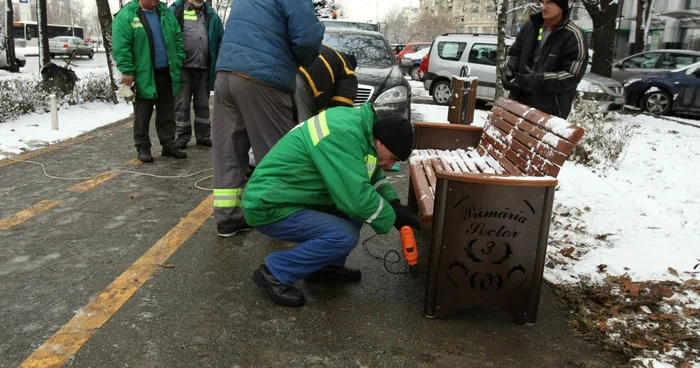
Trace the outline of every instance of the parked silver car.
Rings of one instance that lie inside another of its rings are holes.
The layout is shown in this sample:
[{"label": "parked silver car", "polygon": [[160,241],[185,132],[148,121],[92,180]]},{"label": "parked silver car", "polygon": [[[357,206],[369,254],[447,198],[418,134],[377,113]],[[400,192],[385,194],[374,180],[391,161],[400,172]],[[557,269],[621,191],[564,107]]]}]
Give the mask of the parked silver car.
[{"label": "parked silver car", "polygon": [[49,48],[51,59],[59,55],[76,57],[74,56],[86,56],[92,59],[94,55],[94,51],[93,47],[85,43],[84,40],[78,37],[63,36],[55,37],[49,40]]},{"label": "parked silver car", "polygon": [[[451,97],[450,83],[452,76],[459,75],[462,67],[468,65],[471,77],[478,77],[477,94],[476,98],[481,101],[494,102],[496,79],[497,35],[463,34],[446,34],[436,38],[431,47],[429,54],[428,69],[423,80],[425,88],[433,98],[435,103],[441,105],[447,105]],[[623,110],[625,98],[622,83],[613,79],[587,72],[577,87],[580,96],[586,101],[588,106],[598,106],[599,111],[606,112]],[[516,40],[512,37],[506,37],[506,49]]]},{"label": "parked silver car", "polygon": [[700,61],[700,51],[661,49],[659,50],[647,51],[632,55],[617,61],[613,63],[612,78],[621,82],[633,77],[638,77],[650,74],[655,74],[664,73],[685,67],[694,63]]}]

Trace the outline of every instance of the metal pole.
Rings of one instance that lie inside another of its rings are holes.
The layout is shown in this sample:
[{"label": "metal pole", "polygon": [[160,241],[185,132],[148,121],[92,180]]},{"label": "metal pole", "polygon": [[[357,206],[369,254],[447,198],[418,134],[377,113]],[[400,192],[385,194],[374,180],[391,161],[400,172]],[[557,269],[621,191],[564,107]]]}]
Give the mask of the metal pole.
[{"label": "metal pole", "polygon": [[72,36],[75,37],[74,23],[73,10],[72,12],[71,0],[68,0],[68,7],[70,15],[71,22],[71,26]]},{"label": "metal pole", "polygon": [[51,116],[52,130],[59,130],[58,123],[57,106],[57,102],[56,95],[54,94],[50,94],[49,99],[50,97],[50,110]]}]

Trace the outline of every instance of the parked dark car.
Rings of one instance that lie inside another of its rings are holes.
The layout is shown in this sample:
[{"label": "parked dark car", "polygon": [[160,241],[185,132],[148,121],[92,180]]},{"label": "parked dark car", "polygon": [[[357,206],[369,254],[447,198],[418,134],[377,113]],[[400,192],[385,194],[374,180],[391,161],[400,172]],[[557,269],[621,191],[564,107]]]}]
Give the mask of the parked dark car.
[{"label": "parked dark car", "polygon": [[700,116],[700,62],[666,73],[631,78],[625,81],[624,85],[627,97],[626,104],[659,115],[667,115],[675,113]]},{"label": "parked dark car", "polygon": [[357,61],[357,68],[355,72],[358,79],[358,91],[353,105],[358,106],[367,103],[372,103],[378,114],[388,113],[395,114],[400,114],[410,120],[411,106],[411,90],[409,82],[403,76],[387,40],[381,33],[350,29],[326,28],[323,44],[345,53],[353,55]]},{"label": "parked dark car", "polygon": [[613,65],[611,77],[621,82],[631,78],[646,75],[663,73],[678,69],[700,61],[700,51],[684,50],[660,49],[661,50],[646,51],[626,57],[626,58],[616,61]]}]

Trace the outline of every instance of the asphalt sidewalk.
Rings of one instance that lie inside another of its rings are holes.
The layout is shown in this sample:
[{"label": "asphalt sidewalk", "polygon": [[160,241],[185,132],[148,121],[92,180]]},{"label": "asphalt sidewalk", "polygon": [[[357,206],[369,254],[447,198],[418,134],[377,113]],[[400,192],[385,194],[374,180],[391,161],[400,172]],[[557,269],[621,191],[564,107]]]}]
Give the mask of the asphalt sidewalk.
[{"label": "asphalt sidewalk", "polygon": [[[360,245],[349,257],[348,265],[363,270],[363,281],[351,284],[299,282],[307,298],[306,307],[295,309],[280,307],[268,300],[249,278],[268,252],[291,246],[251,231],[229,239],[218,238],[211,213],[210,192],[198,189],[193,184],[212,172],[204,172],[188,178],[161,178],[123,173],[104,174],[97,180],[60,180],[48,178],[37,165],[0,161],[0,250],[0,367],[34,366],[109,367],[581,367],[609,367],[626,362],[622,357],[606,352],[576,336],[569,326],[569,312],[548,286],[543,287],[537,324],[517,326],[508,314],[488,308],[470,308],[441,321],[422,318],[427,262],[422,256],[420,278],[391,274]],[[68,142],[22,157],[45,165],[50,175],[66,177],[91,177],[117,168],[162,176],[182,176],[210,168],[210,149],[191,145],[186,160],[162,159],[153,127],[155,164],[138,165],[132,138],[130,118]],[[375,256],[400,249],[398,232],[368,240],[367,247]],[[405,202],[408,180],[405,164],[399,173],[388,174],[391,181]],[[419,234],[419,252],[426,255],[430,227]],[[365,226],[361,239],[369,238],[374,232]],[[204,179],[199,185],[210,187],[211,179]],[[399,272],[404,264],[389,265]]]}]

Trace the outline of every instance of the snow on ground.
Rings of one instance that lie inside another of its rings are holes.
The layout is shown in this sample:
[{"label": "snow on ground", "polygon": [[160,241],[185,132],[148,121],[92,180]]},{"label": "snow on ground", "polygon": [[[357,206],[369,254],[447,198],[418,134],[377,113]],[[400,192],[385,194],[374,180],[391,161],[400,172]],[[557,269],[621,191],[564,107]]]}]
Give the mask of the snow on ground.
[{"label": "snow on ground", "polygon": [[104,102],[92,102],[87,104],[62,107],[58,112],[58,130],[52,130],[51,115],[46,113],[25,115],[13,121],[0,123],[0,159],[27,151],[44,147],[51,144],[71,138],[128,117],[133,111],[133,106],[122,103],[115,105]]},{"label": "snow on ground", "polygon": [[[107,67],[106,54],[103,52],[96,52],[92,60],[86,57],[76,57],[73,61],[70,67],[76,74],[79,78],[91,73],[107,73]],[[0,70],[0,79],[20,78],[41,78],[40,73],[38,56],[26,56],[26,66],[20,69],[20,73],[11,73],[4,70]],[[68,59],[59,57],[52,59],[53,63],[60,66],[65,66]],[[28,48],[23,48],[21,50],[30,49]]]}]

